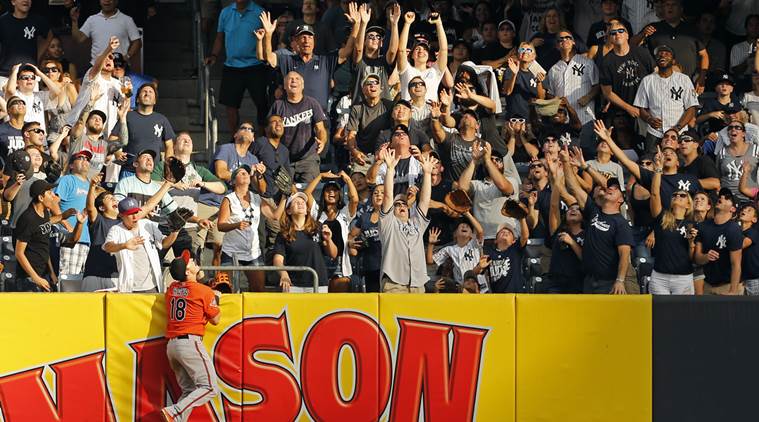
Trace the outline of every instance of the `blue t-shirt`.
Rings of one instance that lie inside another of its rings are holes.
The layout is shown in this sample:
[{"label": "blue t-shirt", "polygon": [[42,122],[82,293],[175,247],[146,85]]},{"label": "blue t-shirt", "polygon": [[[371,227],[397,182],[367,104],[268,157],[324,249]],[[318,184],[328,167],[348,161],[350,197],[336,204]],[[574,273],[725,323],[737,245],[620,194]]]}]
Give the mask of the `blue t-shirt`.
[{"label": "blue t-shirt", "polygon": [[226,58],[224,65],[229,67],[240,68],[253,66],[261,64],[256,55],[257,39],[254,34],[256,30],[262,28],[262,24],[260,18],[260,14],[265,10],[251,1],[242,15],[237,9],[235,4],[231,4],[223,9],[220,14],[217,32],[224,33],[225,37],[225,48]]},{"label": "blue t-shirt", "polygon": [[305,63],[299,55],[294,55],[281,52],[277,52],[278,67],[283,77],[287,75],[290,71],[295,71],[303,77],[304,81],[304,96],[312,97],[317,100],[322,109],[327,110],[328,101],[330,94],[330,81],[337,65],[338,59],[337,53],[333,53],[328,55],[314,55],[309,62]]},{"label": "blue t-shirt", "polygon": [[[60,207],[61,211],[73,208],[80,212],[84,210],[86,206],[86,198],[89,188],[89,183],[72,174],[61,177],[54,191],[60,198]],[[81,235],[78,243],[89,244],[90,239],[87,220],[85,221]],[[67,219],[72,228],[77,224],[76,216],[72,216]]]},{"label": "blue t-shirt", "polygon": [[[209,167],[211,171],[215,176],[215,162],[218,160],[224,161],[227,165],[230,173],[242,165],[245,164],[251,167],[260,161],[254,155],[247,151],[243,157],[240,157],[236,151],[234,143],[220,145]],[[198,201],[209,206],[219,206],[224,195],[219,195],[212,192],[205,191],[200,194]]]}]

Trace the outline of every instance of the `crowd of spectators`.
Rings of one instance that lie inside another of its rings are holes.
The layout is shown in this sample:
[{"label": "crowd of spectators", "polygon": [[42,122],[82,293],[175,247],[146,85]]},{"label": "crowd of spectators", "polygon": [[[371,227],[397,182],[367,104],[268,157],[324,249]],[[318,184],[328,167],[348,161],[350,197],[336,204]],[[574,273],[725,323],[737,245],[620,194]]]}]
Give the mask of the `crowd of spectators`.
[{"label": "crowd of spectators", "polygon": [[[753,0],[687,2],[680,0],[460,0],[355,2],[303,0],[298,10],[285,2],[201,1],[204,28],[212,34],[205,65],[222,67],[219,95],[233,138],[221,140],[210,163],[195,161],[192,133],[175,127],[157,108],[158,83],[128,70],[143,44],[134,19],[120,10],[117,0],[99,0],[100,9],[64,0],[64,12],[31,13],[32,0],[12,0],[12,9],[0,18],[2,113],[0,157],[4,160],[2,210],[11,227],[16,267],[4,290],[49,291],[70,280],[85,291],[162,292],[167,281],[163,263],[187,250],[215,265],[307,266],[317,271],[319,292],[693,294],[759,295],[759,55],[759,2]],[[313,292],[315,286],[308,272],[250,272],[244,272],[249,291]],[[65,59],[56,27],[78,42],[92,41],[90,64],[81,69]],[[246,91],[256,107],[254,122],[240,118]],[[181,181],[165,177],[174,159],[184,164]],[[150,1],[132,8],[144,20],[157,12]]]}]

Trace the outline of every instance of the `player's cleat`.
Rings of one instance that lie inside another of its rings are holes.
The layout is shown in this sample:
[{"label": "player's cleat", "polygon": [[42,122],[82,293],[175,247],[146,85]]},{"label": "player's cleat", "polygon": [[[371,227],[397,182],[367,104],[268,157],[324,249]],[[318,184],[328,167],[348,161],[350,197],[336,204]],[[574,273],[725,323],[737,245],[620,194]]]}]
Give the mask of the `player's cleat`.
[{"label": "player's cleat", "polygon": [[173,422],[175,421],[174,417],[170,415],[167,409],[168,408],[162,408],[160,411],[162,418],[163,421],[166,422]]}]

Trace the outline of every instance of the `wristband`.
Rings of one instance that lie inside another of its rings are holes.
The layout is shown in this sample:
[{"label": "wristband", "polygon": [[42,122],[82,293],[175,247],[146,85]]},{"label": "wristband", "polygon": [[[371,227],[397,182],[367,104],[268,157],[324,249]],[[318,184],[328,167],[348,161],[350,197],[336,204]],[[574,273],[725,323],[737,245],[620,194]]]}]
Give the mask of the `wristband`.
[{"label": "wristband", "polygon": [[616,282],[624,283],[622,282],[624,282],[624,278],[616,278]]}]

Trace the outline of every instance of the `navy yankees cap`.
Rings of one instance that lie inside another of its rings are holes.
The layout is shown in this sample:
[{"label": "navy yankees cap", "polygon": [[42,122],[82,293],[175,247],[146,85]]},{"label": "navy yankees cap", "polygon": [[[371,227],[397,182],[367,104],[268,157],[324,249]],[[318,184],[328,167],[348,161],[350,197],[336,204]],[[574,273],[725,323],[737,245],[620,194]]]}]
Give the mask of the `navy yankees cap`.
[{"label": "navy yankees cap", "polygon": [[299,25],[297,28],[296,26],[295,35],[298,36],[304,33],[309,34],[313,36],[315,33],[313,26],[306,24],[302,25]]},{"label": "navy yankees cap", "polygon": [[674,58],[675,54],[674,51],[670,46],[666,45],[660,45],[654,49],[654,56],[657,56],[660,52],[664,51],[665,52],[669,52]]}]

